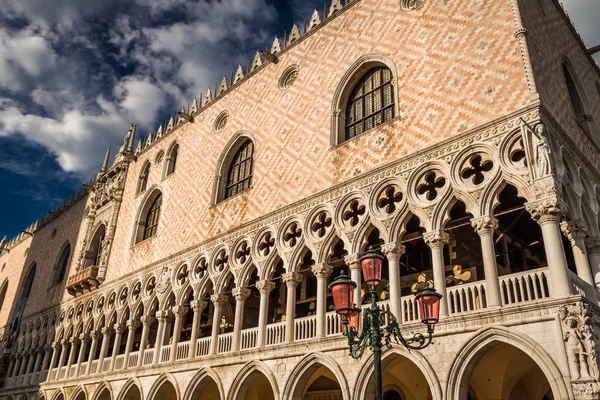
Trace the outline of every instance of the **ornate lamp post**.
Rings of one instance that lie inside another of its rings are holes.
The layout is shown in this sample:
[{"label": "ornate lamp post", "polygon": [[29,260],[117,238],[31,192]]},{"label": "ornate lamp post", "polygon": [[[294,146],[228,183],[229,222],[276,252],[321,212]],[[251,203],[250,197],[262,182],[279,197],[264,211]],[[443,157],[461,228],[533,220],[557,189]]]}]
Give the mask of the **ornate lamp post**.
[{"label": "ornate lamp post", "polygon": [[[356,359],[360,358],[367,347],[372,348],[374,359],[374,372],[375,400],[382,400],[382,376],[381,365],[382,339],[387,347],[391,347],[391,339],[409,349],[419,350],[431,345],[435,325],[439,319],[439,307],[441,295],[431,288],[424,288],[416,296],[420,311],[422,322],[427,325],[427,337],[421,333],[414,334],[412,338],[403,338],[396,317],[389,311],[384,311],[377,306],[378,297],[376,287],[381,283],[381,277],[383,256],[377,251],[370,250],[361,256],[360,260],[365,283],[369,285],[371,298],[371,307],[365,310],[362,332],[358,333],[358,317],[361,311],[354,303],[354,290],[357,285],[342,272],[329,286],[332,292],[336,312],[341,317],[344,328],[344,334],[347,338],[351,356]],[[386,327],[383,321],[387,314],[389,322]]]}]

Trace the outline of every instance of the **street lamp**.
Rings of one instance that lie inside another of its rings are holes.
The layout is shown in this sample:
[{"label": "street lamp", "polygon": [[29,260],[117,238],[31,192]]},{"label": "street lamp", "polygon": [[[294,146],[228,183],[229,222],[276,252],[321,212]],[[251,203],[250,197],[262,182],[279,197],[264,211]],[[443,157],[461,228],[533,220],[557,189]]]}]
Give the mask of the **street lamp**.
[{"label": "street lamp", "polygon": [[[363,321],[362,332],[358,333],[358,317],[361,311],[354,303],[354,289],[358,286],[342,272],[329,286],[332,292],[334,304],[337,313],[341,318],[344,329],[343,335],[347,336],[351,356],[356,359],[360,358],[367,347],[372,348],[374,359],[374,372],[375,400],[382,400],[382,377],[381,364],[382,340],[386,341],[384,345],[390,349],[392,339],[397,343],[402,345],[409,349],[419,350],[431,345],[435,325],[439,320],[439,306],[441,295],[431,288],[424,288],[415,296],[419,307],[422,323],[427,326],[427,337],[421,333],[415,333],[412,338],[403,338],[396,317],[389,311],[384,311],[377,306],[378,297],[376,288],[381,282],[382,265],[384,257],[377,251],[369,250],[360,257],[362,271],[365,283],[369,285],[369,292],[371,296],[371,307],[366,309]],[[384,326],[384,318],[387,314],[390,323]]]}]

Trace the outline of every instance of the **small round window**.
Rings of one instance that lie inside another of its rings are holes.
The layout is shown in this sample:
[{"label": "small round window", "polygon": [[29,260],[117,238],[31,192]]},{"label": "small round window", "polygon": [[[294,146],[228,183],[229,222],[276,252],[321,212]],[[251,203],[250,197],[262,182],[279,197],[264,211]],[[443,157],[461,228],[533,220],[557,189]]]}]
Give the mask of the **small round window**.
[{"label": "small round window", "polygon": [[292,65],[285,70],[281,76],[280,80],[279,81],[279,87],[282,91],[283,90],[287,89],[292,86],[296,79],[297,79],[299,71],[297,65]]},{"label": "small round window", "polygon": [[226,126],[228,121],[229,115],[227,111],[222,111],[217,117],[214,124],[213,129],[214,133],[220,133]]}]

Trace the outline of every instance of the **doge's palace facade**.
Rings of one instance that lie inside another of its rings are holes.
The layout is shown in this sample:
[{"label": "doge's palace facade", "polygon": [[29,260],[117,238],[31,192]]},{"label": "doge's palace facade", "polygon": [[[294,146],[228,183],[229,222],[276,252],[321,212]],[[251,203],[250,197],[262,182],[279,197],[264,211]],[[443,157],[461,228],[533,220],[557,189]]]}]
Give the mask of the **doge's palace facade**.
[{"label": "doge's palace facade", "polygon": [[385,254],[380,306],[396,315],[403,333],[424,331],[414,297],[415,284],[430,280],[443,297],[433,345],[418,352],[394,344],[383,352],[384,399],[600,399],[598,344],[600,328],[600,71],[557,0],[334,0],[269,47],[192,102],[155,131],[144,137],[132,123],[117,154],[108,152],[96,178],[74,196],[13,239],[1,242],[0,300],[3,400],[295,399],[359,400],[373,398],[371,352],[356,361],[349,354],[327,285],[343,270],[358,283],[355,298],[367,304],[358,258],[371,245]]}]

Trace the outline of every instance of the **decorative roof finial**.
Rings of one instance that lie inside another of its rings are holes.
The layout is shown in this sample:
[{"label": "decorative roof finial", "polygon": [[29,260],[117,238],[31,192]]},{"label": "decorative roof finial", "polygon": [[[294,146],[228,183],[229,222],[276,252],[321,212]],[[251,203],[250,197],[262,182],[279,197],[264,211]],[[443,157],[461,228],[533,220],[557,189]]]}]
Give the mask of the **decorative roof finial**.
[{"label": "decorative roof finial", "polygon": [[166,130],[166,132],[169,132],[173,130],[174,126],[174,120],[172,116],[171,116],[168,123]]},{"label": "decorative roof finial", "polygon": [[336,12],[342,9],[343,7],[341,3],[341,0],[333,0],[331,4],[329,14],[328,16],[330,16]]},{"label": "decorative roof finial", "polygon": [[243,69],[241,65],[238,65],[237,71],[236,71],[234,79],[234,84],[235,84],[244,77]]},{"label": "decorative roof finial", "polygon": [[253,60],[252,65],[252,71],[253,71],[259,67],[262,66],[262,60],[261,55],[259,51],[257,51]]},{"label": "decorative roof finial", "polygon": [[138,139],[137,145],[135,151],[134,155],[135,153],[136,155],[140,153],[142,149],[142,143],[141,139]]},{"label": "decorative roof finial", "polygon": [[299,28],[295,23],[290,33],[288,43],[290,44],[299,39],[300,37]]},{"label": "decorative roof finial", "polygon": [[211,101],[212,101],[212,97],[211,88],[209,87],[207,91],[207,93],[205,97],[204,104],[205,105]]},{"label": "decorative roof finial", "polygon": [[313,13],[310,21],[308,30],[310,30],[321,23],[321,20],[318,11],[315,9]]},{"label": "decorative roof finial", "polygon": [[106,171],[108,167],[109,157],[110,159],[111,146],[108,146],[105,156],[103,164],[100,170],[102,172]]},{"label": "decorative roof finial", "polygon": [[227,79],[224,75],[220,85],[218,93],[218,95],[222,94],[223,92],[227,90]]},{"label": "decorative roof finial", "polygon": [[271,49],[271,53],[274,54],[275,54],[281,51],[281,45],[279,40],[278,37],[275,37]]},{"label": "decorative roof finial", "polygon": [[194,98],[192,103],[190,111],[192,114],[198,111],[198,103],[196,98]]}]

